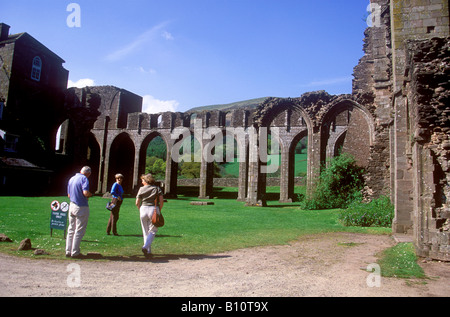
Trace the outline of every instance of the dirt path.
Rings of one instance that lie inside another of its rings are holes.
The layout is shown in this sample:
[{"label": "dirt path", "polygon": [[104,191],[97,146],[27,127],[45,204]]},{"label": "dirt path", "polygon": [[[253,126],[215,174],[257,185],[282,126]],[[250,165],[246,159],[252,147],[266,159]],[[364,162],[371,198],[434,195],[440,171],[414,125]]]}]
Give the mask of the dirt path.
[{"label": "dirt path", "polygon": [[[409,280],[390,278],[381,278],[379,287],[368,287],[367,280],[370,274],[366,269],[369,264],[376,261],[376,253],[395,244],[391,237],[343,233],[332,234],[309,236],[285,246],[251,248],[219,254],[189,257],[164,256],[144,261],[141,255],[119,261],[95,261],[77,260],[57,261],[22,259],[0,254],[0,296],[139,296],[176,297],[262,297],[343,296],[347,297],[396,296],[450,296],[450,263],[435,262],[421,263],[430,279],[424,280]],[[159,282],[155,282],[151,277],[157,273]],[[71,277],[80,277],[78,286],[78,280]]]}]

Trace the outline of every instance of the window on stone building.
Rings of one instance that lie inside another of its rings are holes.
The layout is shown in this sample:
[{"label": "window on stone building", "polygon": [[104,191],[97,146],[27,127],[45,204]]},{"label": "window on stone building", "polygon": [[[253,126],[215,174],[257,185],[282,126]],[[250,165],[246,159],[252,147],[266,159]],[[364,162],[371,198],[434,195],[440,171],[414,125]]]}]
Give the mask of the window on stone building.
[{"label": "window on stone building", "polygon": [[4,103],[3,101],[0,101],[0,120],[2,120],[3,113]]},{"label": "window on stone building", "polygon": [[40,57],[36,56],[33,60],[31,76],[32,79],[39,82],[40,81],[42,65],[42,61],[41,61]]},{"label": "window on stone building", "polygon": [[193,128],[195,127],[195,122],[197,118],[197,115],[198,114],[194,113],[190,116],[190,127]]},{"label": "window on stone building", "polygon": [[17,150],[17,144],[19,139],[18,136],[9,134],[6,132],[2,130],[0,130],[0,138],[3,140],[4,146],[3,150],[6,152],[10,152],[15,153]]},{"label": "window on stone building", "polygon": [[226,127],[230,127],[232,124],[233,114],[232,112],[228,112],[227,114],[226,112],[225,119],[225,125]]}]

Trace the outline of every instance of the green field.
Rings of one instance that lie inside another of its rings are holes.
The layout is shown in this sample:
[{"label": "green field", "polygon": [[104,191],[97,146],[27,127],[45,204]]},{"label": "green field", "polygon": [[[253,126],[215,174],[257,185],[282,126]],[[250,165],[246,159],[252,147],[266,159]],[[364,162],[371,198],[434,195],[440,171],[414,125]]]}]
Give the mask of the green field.
[{"label": "green field", "polygon": [[[343,231],[376,234],[389,234],[392,230],[384,228],[371,228],[345,227],[337,220],[337,210],[303,211],[295,204],[281,204],[276,200],[268,201],[269,208],[253,207],[245,207],[244,203],[236,201],[237,188],[215,188],[213,206],[192,206],[189,202],[197,200],[197,188],[183,188],[184,195],[179,195],[178,199],[166,201],[163,211],[167,224],[159,230],[152,249],[155,256],[209,254],[250,247],[272,245],[282,245],[308,234]],[[30,257],[35,257],[32,251],[17,251],[20,241],[26,238],[31,238],[33,248],[43,249],[51,254],[41,258],[64,258],[65,241],[62,230],[54,230],[51,238],[50,233],[50,203],[54,200],[67,201],[67,197],[0,197],[0,233],[4,233],[12,239],[14,243],[0,243],[0,252]],[[82,253],[94,252],[99,253],[106,259],[114,259],[118,257],[142,257],[140,249],[143,243],[138,210],[135,206],[133,197],[125,199],[121,209],[118,230],[120,236],[106,235],[106,227],[109,217],[109,211],[105,209],[106,199],[94,196],[90,201],[91,214],[86,234],[81,245]],[[268,192],[277,196],[280,188],[269,188]]]},{"label": "green field", "polygon": [[[306,175],[307,171],[307,154],[295,154],[295,176],[302,176]],[[236,179],[239,175],[239,163],[235,162],[231,162],[233,163],[227,163],[223,164],[224,174],[227,177],[236,177]],[[279,159],[279,162],[281,162],[281,159]],[[271,177],[271,174],[267,176]],[[237,160],[236,158],[235,161]]]}]

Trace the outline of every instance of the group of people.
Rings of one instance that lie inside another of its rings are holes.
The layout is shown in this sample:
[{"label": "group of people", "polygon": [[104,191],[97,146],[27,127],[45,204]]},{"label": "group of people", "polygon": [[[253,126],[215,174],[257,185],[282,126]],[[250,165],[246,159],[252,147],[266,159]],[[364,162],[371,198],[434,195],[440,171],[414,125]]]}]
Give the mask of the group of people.
[{"label": "group of people", "polygon": [[[88,200],[92,195],[89,186],[89,178],[92,172],[90,167],[86,166],[69,180],[67,188],[68,196],[70,200],[69,215],[68,213],[69,224],[67,232],[66,245],[65,253],[67,257],[78,258],[83,257],[80,251],[80,245],[86,231],[90,212]],[[160,213],[164,203],[163,194],[161,188],[155,185],[155,180],[151,174],[141,176],[142,186],[139,190],[136,197],[136,205],[139,210],[144,242],[141,250],[146,257],[151,255],[151,245],[159,228],[152,224],[152,216],[154,212]],[[111,208],[111,212],[106,231],[109,236],[112,233],[117,236],[117,222],[119,218],[120,208],[122,204],[124,191],[122,185],[124,178],[123,174],[115,174],[116,181],[111,188],[111,192],[113,203],[113,208]]]}]

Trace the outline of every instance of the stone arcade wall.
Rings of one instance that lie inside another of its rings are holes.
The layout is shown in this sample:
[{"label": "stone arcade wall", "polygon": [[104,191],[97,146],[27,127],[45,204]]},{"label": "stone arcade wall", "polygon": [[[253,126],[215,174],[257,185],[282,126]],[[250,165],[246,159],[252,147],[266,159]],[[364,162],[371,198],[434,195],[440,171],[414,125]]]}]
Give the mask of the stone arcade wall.
[{"label": "stone arcade wall", "polygon": [[[99,153],[98,183],[97,192],[107,192],[114,181],[113,175],[118,172],[126,173],[129,178],[127,188],[130,193],[139,186],[139,175],[145,171],[145,153],[148,145],[154,137],[161,136],[166,144],[168,151],[165,185],[166,196],[177,196],[177,162],[173,160],[172,151],[178,151],[177,144],[183,133],[196,138],[204,152],[211,141],[210,132],[226,134],[231,132],[238,143],[239,154],[241,159],[238,183],[239,190],[238,199],[250,205],[265,205],[266,165],[261,157],[260,142],[268,136],[264,132],[279,134],[281,156],[279,181],[281,202],[291,202],[295,199],[294,190],[295,183],[294,172],[294,148],[303,137],[308,137],[308,168],[307,183],[309,187],[314,186],[313,181],[326,160],[336,155],[341,146],[360,159],[362,165],[368,164],[367,154],[373,141],[374,123],[370,111],[362,104],[366,99],[349,95],[333,96],[323,91],[308,93],[298,98],[268,98],[257,110],[206,111],[198,113],[171,113],[149,114],[136,112],[139,98],[123,98],[122,95],[133,95],[121,89],[113,87],[89,87],[90,91],[100,96],[102,101],[99,110],[101,114],[97,119],[91,132],[97,144],[97,151],[94,144],[90,143],[90,153]],[[208,198],[212,193],[213,185],[212,162],[201,156],[200,198]],[[126,115],[127,121],[119,120]],[[129,166],[128,170],[124,171],[124,166]]]},{"label": "stone arcade wall", "polygon": [[[212,139],[206,134],[195,134],[197,127],[203,132],[212,127],[224,134],[230,128],[241,128],[245,135],[238,141],[243,161],[240,165],[238,200],[250,205],[265,206],[266,166],[260,154],[261,142],[267,137],[263,132],[278,133],[280,137],[280,202],[289,202],[294,200],[293,149],[301,138],[308,137],[308,160],[307,185],[309,191],[314,185],[314,180],[326,160],[336,155],[340,147],[353,154],[366,170],[366,197],[371,198],[385,194],[390,195],[395,206],[394,233],[412,233],[418,254],[449,261],[449,161],[449,59],[449,15],[448,0],[417,0],[411,1],[389,0],[371,0],[375,7],[376,23],[365,31],[364,55],[354,70],[353,91],[351,95],[332,96],[323,91],[307,93],[298,98],[267,98],[256,110],[208,111],[197,113],[172,113],[146,114],[137,109],[139,98],[117,98],[122,94],[132,96],[132,94],[114,87],[107,89],[94,89],[110,108],[100,107],[102,113],[91,131],[97,144],[99,155],[98,192],[106,192],[113,181],[114,170],[111,166],[113,159],[128,154],[122,165],[133,166],[127,172],[131,183],[129,190],[137,189],[139,176],[145,170],[145,152],[150,140],[160,135],[166,143],[168,151],[165,186],[166,196],[177,196],[177,163],[172,160],[171,151],[178,151],[176,144],[182,135],[174,132],[180,127],[188,135],[195,135],[203,150]],[[200,198],[208,198],[212,193],[213,180],[211,164],[202,157],[199,184]]]},{"label": "stone arcade wall", "polygon": [[392,164],[392,158],[390,154],[390,128],[392,124],[391,98],[392,92],[392,64],[391,33],[390,24],[391,18],[390,13],[389,0],[379,0],[370,2],[378,7],[379,11],[374,12],[376,20],[373,27],[366,28],[363,49],[365,54],[354,69],[353,94],[364,100],[360,102],[365,104],[374,116],[374,141],[370,148],[368,162],[366,169],[366,194],[369,198],[390,194],[391,182],[392,176],[390,172],[390,168]]}]

